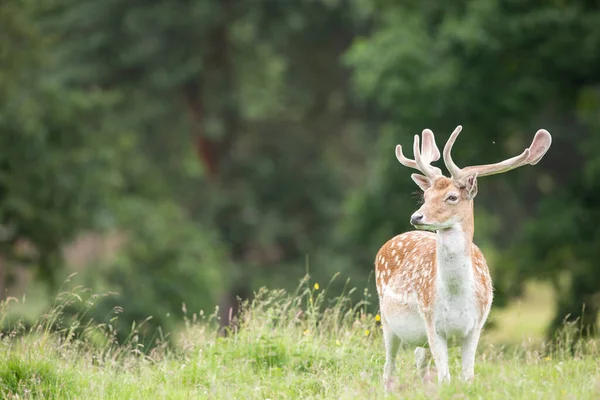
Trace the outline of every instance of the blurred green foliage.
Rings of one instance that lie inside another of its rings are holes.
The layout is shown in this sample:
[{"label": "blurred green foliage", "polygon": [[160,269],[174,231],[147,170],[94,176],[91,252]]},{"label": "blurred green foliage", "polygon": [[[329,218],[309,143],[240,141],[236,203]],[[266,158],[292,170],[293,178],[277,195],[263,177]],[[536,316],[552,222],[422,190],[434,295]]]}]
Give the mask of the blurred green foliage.
[{"label": "blurred green foliage", "polygon": [[[62,248],[86,231],[117,232],[126,238],[116,257],[87,266],[81,273],[84,283],[99,291],[117,291],[119,296],[103,300],[94,317],[100,319],[120,305],[122,330],[152,314],[150,328],[175,326],[172,315],[181,315],[183,302],[191,310],[231,307],[238,289],[245,292],[263,285],[294,287],[308,267],[315,280],[324,282],[338,271],[360,288],[369,282],[373,257],[382,242],[409,228],[408,219],[421,197],[407,170],[398,164],[392,151],[397,143],[410,146],[414,134],[431,127],[442,145],[455,125],[464,125],[454,156],[459,165],[488,163],[520,153],[541,126],[553,133],[554,145],[540,164],[482,180],[477,202],[475,241],[484,249],[494,274],[497,306],[520,293],[524,279],[552,279],[560,295],[556,321],[579,316],[586,303],[585,325],[595,326],[600,278],[596,267],[599,158],[594,150],[600,143],[600,5],[589,1],[530,3],[494,0],[435,2],[365,0],[233,1],[229,0],[179,1],[54,0],[42,3],[29,0],[0,3],[0,251],[3,287],[10,289],[15,268],[30,266],[53,289],[65,272]],[[25,240],[35,251],[20,251]]]},{"label": "blurred green foliage", "polygon": [[225,287],[222,271],[228,267],[224,245],[219,245],[212,232],[207,232],[200,226],[190,221],[188,216],[181,208],[170,202],[151,202],[141,199],[128,199],[120,204],[121,227],[127,231],[123,253],[110,262],[86,269],[83,273],[83,285],[101,293],[115,293],[103,298],[89,313],[97,320],[105,321],[114,316],[118,317],[112,322],[119,338],[124,340],[131,332],[132,321],[145,323],[137,327],[141,342],[148,344],[157,338],[157,329],[162,329],[163,334],[170,332],[180,324],[184,315],[198,312],[214,303]]},{"label": "blurred green foliage", "polygon": [[[38,26],[33,3],[23,0],[0,4],[0,38],[4,41],[0,45],[0,138],[0,218],[3,236],[0,245],[4,269],[15,261],[28,265],[35,265],[40,276],[51,284],[55,283],[55,272],[61,265],[61,246],[82,230],[99,227],[112,199],[123,185],[123,156],[126,152],[121,145],[123,141],[120,132],[111,130],[109,114],[115,99],[112,93],[86,90],[70,86],[54,74],[60,67],[52,61],[52,47]],[[17,252],[17,244],[24,240],[32,244],[35,252]]]}]

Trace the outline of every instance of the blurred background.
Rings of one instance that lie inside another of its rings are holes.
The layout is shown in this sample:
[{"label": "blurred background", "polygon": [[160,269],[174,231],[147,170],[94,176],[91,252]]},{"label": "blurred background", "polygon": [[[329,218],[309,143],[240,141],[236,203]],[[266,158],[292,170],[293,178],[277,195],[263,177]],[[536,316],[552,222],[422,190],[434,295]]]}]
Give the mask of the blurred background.
[{"label": "blurred background", "polygon": [[[33,322],[52,301],[68,275],[78,272],[70,281],[99,293],[115,292],[89,311],[98,321],[120,306],[119,329],[126,333],[134,322],[153,316],[146,329],[175,329],[182,321],[182,304],[188,312],[226,310],[261,286],[294,290],[307,271],[322,288],[338,272],[328,292],[338,296],[345,284],[373,293],[373,257],[388,238],[410,229],[409,216],[418,206],[419,190],[393,155],[396,143],[411,148],[413,135],[431,127],[441,147],[458,123],[464,127],[453,154],[459,165],[490,163],[521,153],[541,127],[553,134],[553,145],[540,163],[481,180],[476,205],[475,242],[483,249],[493,274],[496,292],[491,331],[501,341],[521,340],[522,334],[548,335],[566,318],[595,329],[600,303],[600,3],[588,0],[528,2],[512,0],[431,1],[341,0],[47,0],[2,0],[0,8],[0,293],[23,300],[15,310],[18,317]],[[371,294],[372,310],[377,310],[377,298]]]}]

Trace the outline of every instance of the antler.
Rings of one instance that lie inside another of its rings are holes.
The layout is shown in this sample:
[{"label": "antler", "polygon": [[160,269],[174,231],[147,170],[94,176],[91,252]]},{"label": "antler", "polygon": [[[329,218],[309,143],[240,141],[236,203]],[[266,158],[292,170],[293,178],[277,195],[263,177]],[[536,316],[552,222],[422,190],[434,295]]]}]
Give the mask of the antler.
[{"label": "antler", "polygon": [[419,148],[419,136],[415,134],[413,149],[415,157],[415,160],[408,159],[403,154],[401,145],[396,145],[396,156],[401,164],[407,167],[417,169],[430,179],[433,179],[443,174],[439,168],[430,165],[431,163],[440,159],[440,152],[436,144],[433,132],[429,128],[422,131],[423,144],[420,151]]},{"label": "antler", "polygon": [[552,140],[551,136],[548,131],[542,129],[538,130],[530,146],[519,155],[497,163],[477,166],[470,166],[460,169],[453,161],[450,153],[453,145],[458,135],[463,127],[459,125],[453,132],[445,145],[443,153],[444,163],[451,174],[453,179],[458,180],[472,174],[477,174],[477,176],[487,176],[502,173],[522,166],[527,164],[534,165],[538,163],[550,147]]}]

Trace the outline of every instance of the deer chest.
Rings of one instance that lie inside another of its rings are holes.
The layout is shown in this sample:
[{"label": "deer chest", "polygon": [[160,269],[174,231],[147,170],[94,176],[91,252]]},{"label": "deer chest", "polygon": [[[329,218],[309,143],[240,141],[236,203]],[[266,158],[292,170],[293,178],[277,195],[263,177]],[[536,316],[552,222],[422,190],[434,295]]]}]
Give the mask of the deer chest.
[{"label": "deer chest", "polygon": [[449,295],[442,295],[437,297],[434,307],[433,320],[435,328],[438,334],[448,339],[454,338],[461,339],[468,335],[471,330],[476,327],[479,317],[479,312],[474,295]]}]

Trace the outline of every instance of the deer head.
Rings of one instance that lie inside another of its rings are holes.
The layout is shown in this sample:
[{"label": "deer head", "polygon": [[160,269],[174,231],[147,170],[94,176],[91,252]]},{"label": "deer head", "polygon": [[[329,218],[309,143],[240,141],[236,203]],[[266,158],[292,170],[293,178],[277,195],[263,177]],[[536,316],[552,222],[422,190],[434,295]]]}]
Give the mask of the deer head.
[{"label": "deer head", "polygon": [[479,177],[502,173],[528,164],[533,165],[537,164],[550,147],[552,138],[548,131],[542,129],[538,130],[530,146],[519,155],[494,164],[481,165],[462,168],[457,167],[451,156],[451,150],[462,128],[459,124],[453,132],[444,147],[443,157],[446,167],[451,174],[451,178],[444,177],[440,169],[430,164],[440,159],[440,152],[436,145],[432,130],[426,129],[422,132],[422,145],[420,149],[420,142],[418,134],[414,138],[414,160],[406,158],[403,153],[400,144],[396,148],[396,156],[402,165],[419,170],[423,174],[411,174],[412,179],[424,192],[424,202],[421,208],[411,216],[410,223],[418,229],[432,230],[436,231],[450,228],[465,221],[472,221],[473,215],[473,200],[478,191],[477,182]]}]

